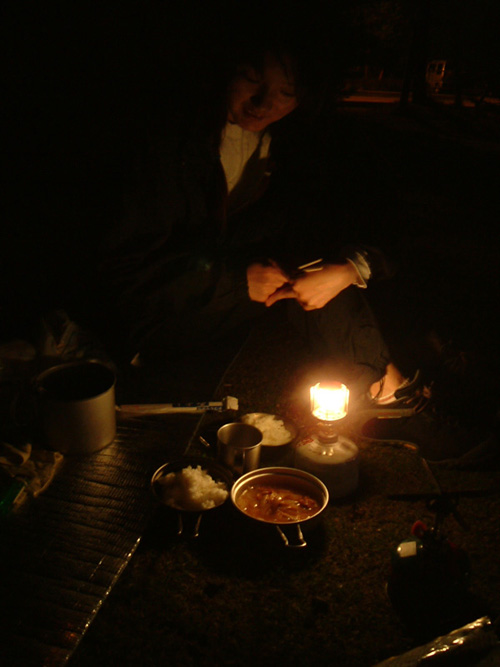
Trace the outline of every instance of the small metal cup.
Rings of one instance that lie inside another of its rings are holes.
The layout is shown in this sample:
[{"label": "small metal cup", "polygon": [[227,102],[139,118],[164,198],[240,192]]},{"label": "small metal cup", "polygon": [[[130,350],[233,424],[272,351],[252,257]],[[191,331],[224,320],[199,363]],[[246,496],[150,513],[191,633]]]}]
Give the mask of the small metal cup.
[{"label": "small metal cup", "polygon": [[256,469],[259,467],[261,447],[262,435],[261,431],[252,425],[236,422],[227,424],[218,429],[217,435],[217,446],[218,458],[220,462],[229,468],[238,476]]}]

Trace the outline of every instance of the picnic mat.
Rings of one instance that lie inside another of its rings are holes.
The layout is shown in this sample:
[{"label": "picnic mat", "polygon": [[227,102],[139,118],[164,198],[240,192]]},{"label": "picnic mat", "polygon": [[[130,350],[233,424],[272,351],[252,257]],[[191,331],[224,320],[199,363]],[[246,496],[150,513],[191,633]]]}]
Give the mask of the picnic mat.
[{"label": "picnic mat", "polygon": [[198,417],[178,415],[167,430],[163,430],[153,421],[119,423],[117,436],[112,445],[92,456],[77,458],[65,457],[62,467],[46,491],[35,499],[27,499],[14,513],[2,519],[0,549],[1,574],[0,593],[3,620],[0,627],[2,665],[60,665],[65,664],[135,551],[146,525],[151,501],[148,482],[156,468],[169,456],[179,455],[184,449]]}]

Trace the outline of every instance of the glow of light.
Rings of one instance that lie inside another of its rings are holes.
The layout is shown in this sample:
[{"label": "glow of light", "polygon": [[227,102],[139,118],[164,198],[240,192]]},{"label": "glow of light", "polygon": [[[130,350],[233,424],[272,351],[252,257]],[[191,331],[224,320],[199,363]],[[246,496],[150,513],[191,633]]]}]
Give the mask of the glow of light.
[{"label": "glow of light", "polygon": [[347,414],[349,395],[349,391],[347,387],[339,382],[334,382],[330,383],[318,383],[310,388],[310,397],[311,411],[314,417],[323,421],[335,421],[344,418]]}]

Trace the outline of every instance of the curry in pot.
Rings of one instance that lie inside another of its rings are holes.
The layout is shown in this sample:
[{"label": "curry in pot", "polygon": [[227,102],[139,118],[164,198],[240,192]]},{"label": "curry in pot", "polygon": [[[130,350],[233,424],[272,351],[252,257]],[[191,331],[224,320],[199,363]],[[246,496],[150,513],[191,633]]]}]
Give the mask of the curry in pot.
[{"label": "curry in pot", "polygon": [[318,513],[321,508],[320,504],[313,498],[295,489],[282,485],[255,484],[246,487],[236,500],[236,504],[239,509],[250,517],[260,520],[273,523],[287,523],[304,521]]}]

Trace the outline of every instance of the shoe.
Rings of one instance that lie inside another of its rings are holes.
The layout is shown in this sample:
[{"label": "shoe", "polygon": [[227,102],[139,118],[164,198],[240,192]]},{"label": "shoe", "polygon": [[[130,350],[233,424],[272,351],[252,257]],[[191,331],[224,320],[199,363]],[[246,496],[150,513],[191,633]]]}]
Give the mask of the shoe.
[{"label": "shoe", "polygon": [[440,413],[433,400],[431,388],[422,385],[418,371],[413,380],[395,392],[395,400],[388,404],[378,406],[374,399],[368,399],[364,406],[359,404],[355,422],[355,430],[361,438],[404,445],[414,449],[427,461],[445,463],[454,467],[473,468],[481,468],[500,461],[500,449],[498,439],[495,434],[485,428],[467,429],[451,418]]},{"label": "shoe", "polygon": [[427,406],[432,396],[432,392],[430,387],[424,385],[418,370],[412,380],[407,381],[399,388],[394,393],[394,400],[388,403],[381,403],[374,398],[369,394],[367,394],[353,403],[350,410],[353,414],[352,421],[356,424],[364,423],[372,418],[381,419],[393,419],[405,417],[410,417],[423,411]]}]

